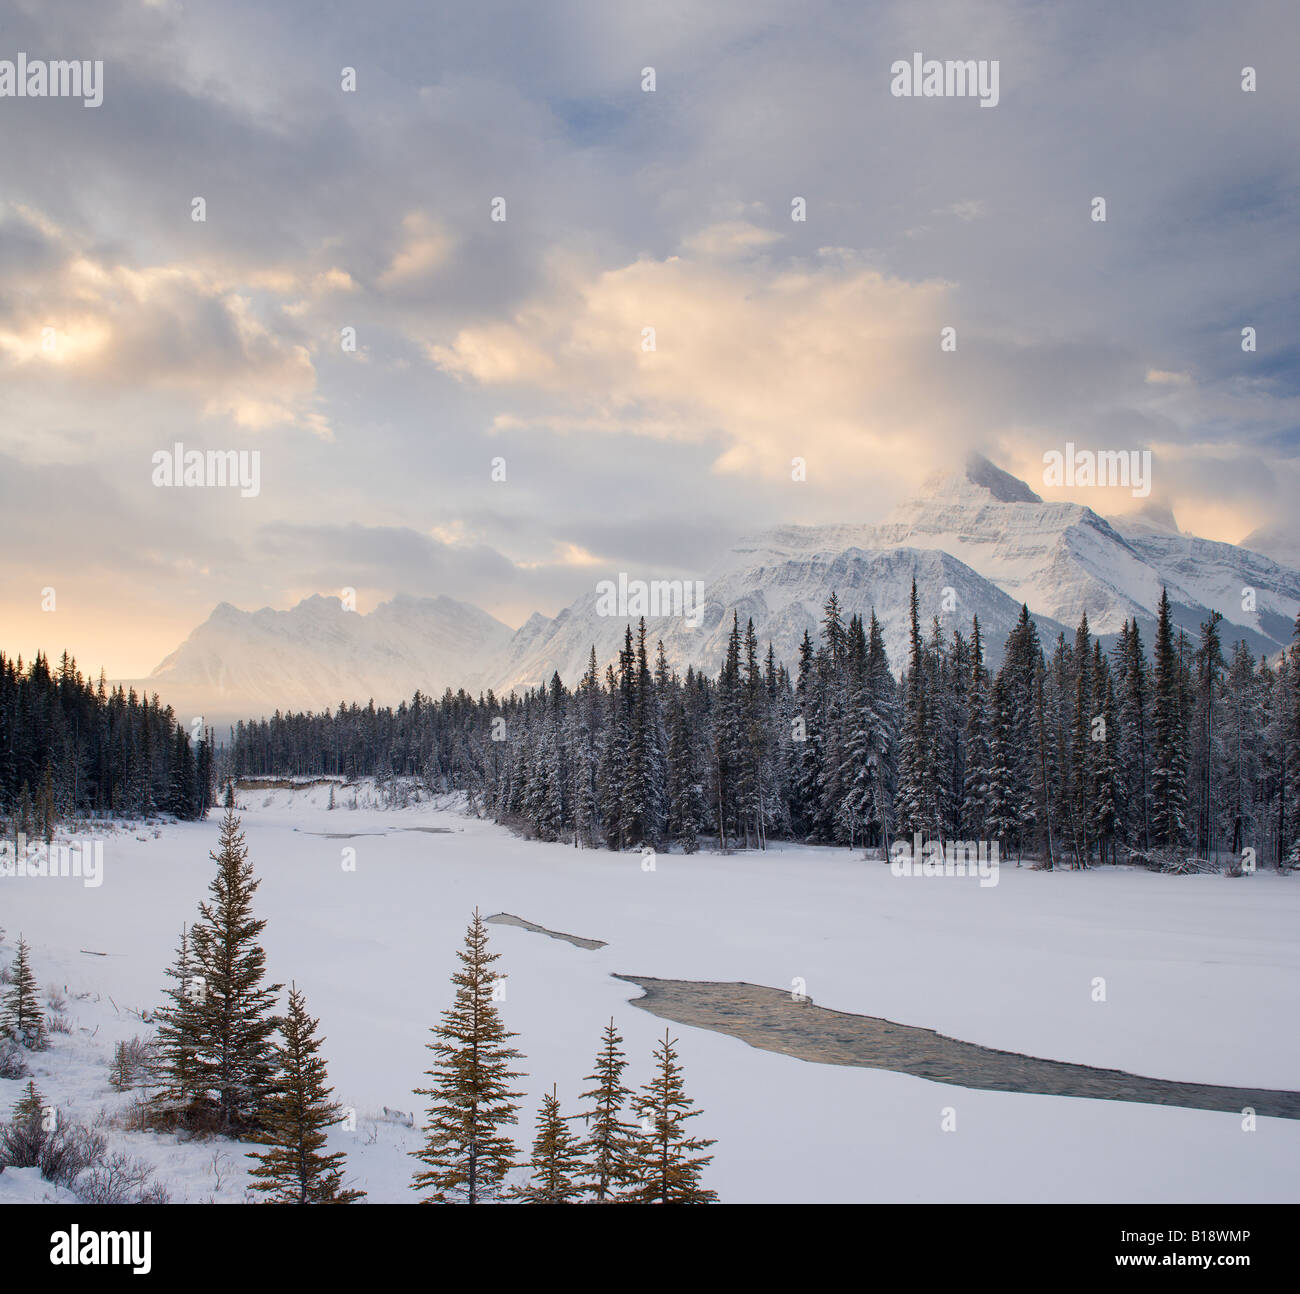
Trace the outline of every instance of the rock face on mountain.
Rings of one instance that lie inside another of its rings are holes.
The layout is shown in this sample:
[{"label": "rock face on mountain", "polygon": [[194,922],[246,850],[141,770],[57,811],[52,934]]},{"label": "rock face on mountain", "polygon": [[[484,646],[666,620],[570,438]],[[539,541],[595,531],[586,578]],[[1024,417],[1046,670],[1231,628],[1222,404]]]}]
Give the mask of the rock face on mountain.
[{"label": "rock face on mountain", "polygon": [[[779,659],[793,666],[805,630],[816,636],[829,595],[836,592],[845,619],[855,612],[867,617],[875,610],[891,660],[896,666],[906,659],[911,580],[917,580],[919,603],[926,630],[936,614],[949,631],[957,627],[969,635],[971,615],[976,613],[998,657],[1002,640],[1020,612],[1020,604],[969,567],[942,550],[910,547],[870,548],[854,543],[853,527],[788,527],[737,545],[705,584],[702,615],[696,628],[682,617],[646,617],[649,643],[662,640],[671,665],[683,672],[689,665],[713,674],[724,656],[734,613],[743,627],[752,618],[763,654],[770,640]],[[510,645],[500,666],[498,691],[544,683],[556,671],[566,683],[576,682],[587,668],[593,644],[600,669],[618,654],[629,618],[599,615],[594,591],[558,614],[548,634]],[[1042,616],[1039,630],[1054,635],[1061,626]]]},{"label": "rock face on mountain", "polygon": [[[1003,638],[1025,603],[1046,640],[1073,630],[1085,612],[1093,632],[1108,638],[1135,616],[1149,644],[1161,588],[1168,587],[1176,621],[1192,634],[1213,609],[1225,616],[1224,642],[1243,639],[1258,653],[1272,653],[1289,642],[1300,598],[1300,571],[1248,548],[1204,540],[1183,532],[1167,509],[1154,508],[1109,521],[1081,504],[1043,501],[1029,486],[981,457],[972,457],[961,472],[937,475],[881,523],[778,527],[737,543],[708,573],[698,617],[646,616],[651,645],[662,639],[671,666],[717,671],[734,614],[753,622],[763,653],[770,640],[779,659],[793,667],[804,631],[817,632],[828,596],[835,591],[845,615],[876,612],[895,669],[906,661],[909,589],[915,578],[924,628],[937,616],[945,630],[969,633],[972,616],[978,615],[993,663],[999,660]],[[248,714],[336,705],[342,699],[394,704],[418,690],[437,696],[446,686],[503,692],[546,683],[555,672],[570,686],[586,671],[593,646],[601,671],[621,648],[629,617],[609,614],[594,586],[553,618],[535,614],[516,632],[463,601],[398,597],[364,616],[344,611],[337,599],[312,597],[289,611],[242,612],[224,604],[143,682],[185,713]]]}]

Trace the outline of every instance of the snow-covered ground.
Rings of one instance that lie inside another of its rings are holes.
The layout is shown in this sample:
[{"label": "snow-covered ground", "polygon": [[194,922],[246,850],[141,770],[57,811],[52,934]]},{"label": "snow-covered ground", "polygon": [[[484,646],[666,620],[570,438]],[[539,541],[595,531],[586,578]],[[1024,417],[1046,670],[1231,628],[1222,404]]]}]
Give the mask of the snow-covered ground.
[{"label": "snow-covered ground", "polygon": [[[332,1146],[348,1151],[350,1175],[374,1202],[407,1201],[418,1127],[427,1030],[450,1000],[449,980],[470,912],[507,912],[548,928],[607,942],[593,951],[517,927],[491,927],[508,981],[504,1018],[518,1033],[528,1095],[517,1143],[530,1145],[535,1107],[553,1082],[571,1114],[610,1015],[626,1038],[634,1087],[649,1078],[651,1050],[665,1023],[629,1004],[639,991],[611,973],[792,987],[797,978],[820,1006],[887,1017],[990,1046],[1165,1078],[1280,1089],[1300,1087],[1300,877],[1170,877],[1120,869],[1046,874],[1003,866],[996,888],[963,878],[899,878],[847,851],[776,846],[765,854],[659,856],[649,871],[641,858],[519,840],[500,828],[441,808],[327,810],[328,787],[240,793],[272,975],[301,987],[321,1024],[336,1099],[357,1110],[357,1132],[335,1131]],[[674,1025],[689,1091],[705,1112],[694,1131],[718,1139],[707,1180],[725,1201],[1255,1201],[1300,1199],[1300,1122],[1265,1118],[1247,1133],[1239,1116],[1171,1107],[975,1091],[877,1070],[806,1063],[709,1031]],[[208,822],[109,834],[99,888],[72,878],[0,878],[6,962],[21,930],[42,984],[59,986],[73,1030],[30,1059],[38,1086],[56,1105],[86,1123],[129,1103],[106,1082],[114,1041],[149,1031],[131,1012],[156,1008],[181,927],[206,893],[219,813]],[[241,1146],[109,1130],[112,1145],[151,1162],[176,1201],[242,1200],[247,1182]],[[0,1201],[66,1197],[34,1174],[0,1173]],[[0,1105],[7,1113],[23,1084],[0,1079]],[[413,1130],[383,1110],[416,1114]],[[955,1131],[940,1127],[947,1107],[956,1111]],[[1094,1001],[1095,978],[1105,979],[1105,1002]]]}]

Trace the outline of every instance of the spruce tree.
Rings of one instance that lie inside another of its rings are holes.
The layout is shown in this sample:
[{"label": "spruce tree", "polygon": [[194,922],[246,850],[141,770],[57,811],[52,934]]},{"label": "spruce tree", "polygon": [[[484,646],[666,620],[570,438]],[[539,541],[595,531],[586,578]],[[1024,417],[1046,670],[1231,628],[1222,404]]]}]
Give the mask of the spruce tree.
[{"label": "spruce tree", "polygon": [[1035,700],[1036,680],[1042,657],[1037,630],[1025,603],[1015,626],[1008,636],[998,677],[1004,681],[1004,756],[1009,777],[1005,785],[1009,799],[1008,808],[1016,825],[1014,833],[1019,858],[1029,844],[1045,832],[1047,826],[1040,819],[1036,766],[1042,764],[1035,731]]},{"label": "spruce tree", "polygon": [[209,888],[212,900],[200,904],[200,920],[191,931],[190,950],[199,982],[194,997],[196,1044],[200,1090],[215,1103],[219,1126],[228,1134],[257,1130],[271,1077],[271,1039],[277,1024],[273,1011],[281,984],[265,984],[265,953],[258,940],[267,922],[252,915],[252,899],[258,887],[237,816],[228,808],[221,823],[218,850],[210,855],[218,868]]},{"label": "spruce tree", "polygon": [[456,990],[452,1006],[443,1013],[441,1025],[431,1030],[435,1041],[426,1045],[436,1058],[427,1074],[434,1082],[415,1094],[430,1097],[424,1147],[411,1153],[427,1166],[412,1177],[415,1190],[431,1192],[423,1202],[461,1201],[473,1204],[496,1197],[514,1161],[515,1147],[504,1130],[517,1122],[517,1098],[523,1094],[510,1088],[511,1081],[522,1076],[508,1065],[522,1054],[506,1044],[517,1035],[506,1030],[492,996],[495,977],[490,968],[500,955],[487,950],[487,930],[476,908],[458,957],[462,968],[451,978]]},{"label": "spruce tree", "polygon": [[599,827],[599,805],[598,782],[601,699],[598,668],[594,646],[590,653],[588,668],[576,693],[572,729],[573,756],[571,762],[573,789],[570,799],[576,847],[592,847],[596,844]]},{"label": "spruce tree", "polygon": [[198,1000],[202,988],[197,978],[191,952],[188,928],[183,927],[175,961],[166,973],[173,984],[163,992],[170,1004],[156,1012],[158,1025],[155,1049],[157,1072],[161,1080],[160,1090],[153,1097],[154,1115],[165,1124],[188,1122],[198,1111],[203,1096],[198,1048],[201,1027]]},{"label": "spruce tree", "polygon": [[11,981],[6,990],[0,1010],[0,1037],[7,1037],[30,1050],[41,1050],[46,1044],[46,1027],[44,1013],[40,1010],[38,985],[31,967],[29,947],[20,934],[15,958],[11,967]]},{"label": "spruce tree", "polygon": [[882,857],[887,860],[894,821],[893,807],[897,774],[897,743],[898,731],[897,688],[889,667],[881,626],[873,610],[871,614],[866,642],[865,687],[869,712],[868,723],[870,732],[867,757],[870,790],[863,807],[868,837],[874,837],[882,851]]},{"label": "spruce tree", "polygon": [[931,750],[929,774],[936,789],[934,810],[938,826],[938,839],[950,838],[959,832],[965,725],[965,678],[968,667],[968,648],[959,631],[955,632],[950,646],[939,616],[932,618],[926,653],[929,678]]},{"label": "spruce tree", "polygon": [[1198,854],[1210,860],[1216,845],[1215,803],[1225,761],[1222,738],[1218,730],[1218,712],[1220,704],[1220,679],[1227,666],[1223,656],[1219,627],[1223,619],[1222,614],[1214,610],[1200,628],[1200,642],[1196,655],[1195,760],[1188,784],[1195,804]]},{"label": "spruce tree", "polygon": [[253,1189],[265,1193],[269,1203],[312,1204],[351,1204],[364,1197],[364,1192],[343,1188],[342,1177],[345,1160],[344,1152],[321,1153],[327,1141],[326,1130],[339,1122],[341,1107],[329,1099],[333,1090],[326,1085],[326,1064],[317,1054],[324,1039],[317,1037],[318,1020],[308,1016],[304,995],[291,985],[288,1012],[280,1024],[280,1037],[274,1048],[275,1077],[263,1111],[264,1140],[270,1143],[269,1149],[249,1154],[257,1165],[249,1170]]},{"label": "spruce tree", "polygon": [[1097,714],[1090,631],[1085,613],[1077,630],[1073,654],[1070,658],[1074,681],[1073,719],[1069,731],[1069,809],[1074,862],[1076,867],[1087,867],[1091,860],[1091,814],[1095,771],[1094,720],[1101,716]]},{"label": "spruce tree", "polygon": [[939,837],[938,792],[931,726],[930,668],[919,625],[919,610],[916,580],[912,579],[909,607],[909,661],[903,696],[903,722],[899,749],[896,812],[899,833],[905,836],[920,835],[924,841]]},{"label": "spruce tree", "polygon": [[12,1108],[11,1115],[11,1123],[25,1130],[40,1128],[44,1117],[45,1099],[32,1079],[27,1085]]},{"label": "spruce tree", "polygon": [[1153,759],[1150,783],[1152,800],[1151,823],[1153,843],[1165,850],[1180,850],[1187,836],[1187,760],[1182,668],[1173,634],[1172,614],[1167,590],[1162,590],[1158,613],[1153,686]]},{"label": "spruce tree", "polygon": [[588,1135],[585,1148],[588,1161],[588,1189],[596,1202],[607,1202],[617,1197],[626,1182],[632,1146],[636,1133],[635,1125],[624,1121],[621,1113],[634,1093],[621,1082],[627,1061],[621,1046],[623,1040],[611,1018],[603,1033],[602,1043],[593,1074],[585,1077],[596,1086],[581,1094],[581,1101],[593,1101],[593,1106],[585,1115],[588,1122]]},{"label": "spruce tree", "polygon": [[7,1166],[23,1168],[40,1167],[49,1137],[45,1124],[45,1098],[30,1079],[13,1107],[7,1124],[0,1121],[0,1173]]},{"label": "spruce tree", "polygon": [[988,671],[984,663],[983,645],[978,619],[975,615],[972,624],[970,674],[967,689],[967,715],[965,737],[965,754],[961,806],[962,836],[967,839],[985,840],[985,823],[988,811],[988,795],[990,775],[990,742],[988,706]]},{"label": "spruce tree", "polygon": [[700,1204],[717,1202],[716,1193],[700,1185],[702,1171],[713,1157],[699,1154],[715,1141],[686,1136],[685,1121],[703,1112],[692,1109],[693,1101],[685,1095],[682,1068],[667,1030],[662,1044],[655,1048],[656,1074],[643,1088],[636,1104],[643,1128],[634,1146],[629,1171],[631,1181],[622,1198],[635,1203]]},{"label": "spruce tree", "polygon": [[697,822],[699,814],[697,769],[684,709],[679,698],[671,701],[667,763],[668,791],[668,828],[671,841],[685,854],[693,854],[698,848]]},{"label": "spruce tree", "polygon": [[1101,695],[1101,731],[1095,740],[1094,777],[1090,816],[1093,831],[1098,843],[1099,859],[1104,862],[1108,848],[1112,862],[1116,862],[1116,844],[1124,824],[1123,785],[1119,754],[1119,720],[1113,679],[1101,653],[1100,643],[1095,641],[1093,668]]},{"label": "spruce tree", "polygon": [[1040,653],[1034,667],[1032,713],[1032,727],[1034,746],[1033,768],[1038,842],[1043,854],[1042,868],[1053,871],[1056,863],[1059,806],[1061,802],[1060,777],[1063,762],[1058,740],[1060,699],[1058,690]]},{"label": "spruce tree", "polygon": [[797,708],[795,717],[799,722],[799,735],[796,739],[795,802],[793,817],[797,827],[806,839],[819,839],[822,833],[821,810],[824,767],[824,743],[822,737],[819,672],[816,667],[816,655],[809,632],[805,630],[799,650],[799,661],[795,698]]},{"label": "spruce tree", "polygon": [[1277,829],[1279,871],[1300,867],[1300,613],[1298,611],[1294,629],[1294,638],[1284,672],[1280,664],[1278,672],[1279,694],[1275,708],[1278,722],[1277,737],[1279,772]]},{"label": "spruce tree", "polygon": [[651,843],[662,841],[669,814],[668,798],[667,739],[659,692],[648,662],[646,622],[643,616],[639,622],[637,641],[637,677],[634,719],[637,745],[642,754],[645,789],[644,799],[648,837]]},{"label": "spruce tree", "polygon": [[717,682],[712,765],[711,809],[716,815],[719,848],[727,853],[729,828],[733,826],[739,833],[738,790],[742,760],[742,721],[740,646],[740,633],[737,613],[733,612],[733,624],[728,639],[727,653]]},{"label": "spruce tree", "polygon": [[568,1127],[561,1114],[555,1086],[551,1093],[543,1095],[530,1162],[532,1173],[529,1184],[511,1193],[512,1197],[526,1203],[543,1204],[569,1204],[579,1202],[583,1194],[581,1179],[584,1174],[580,1143]]},{"label": "spruce tree", "polygon": [[1223,817],[1230,832],[1230,852],[1239,859],[1248,839],[1254,840],[1258,829],[1256,791],[1261,778],[1264,719],[1260,681],[1255,669],[1252,653],[1243,640],[1235,644],[1226,687],[1223,745],[1226,767],[1225,771]]},{"label": "spruce tree", "polygon": [[1151,847],[1149,669],[1135,616],[1122,632],[1117,651],[1117,660],[1122,673],[1121,728],[1120,759],[1124,782],[1124,800],[1128,810],[1128,837],[1144,850]]},{"label": "spruce tree", "polygon": [[984,797],[985,811],[985,828],[991,841],[998,841],[1001,850],[1008,851],[1018,835],[1020,824],[1014,780],[1014,758],[1006,675],[1001,669],[994,679],[989,710],[990,720],[989,765],[987,786]]}]

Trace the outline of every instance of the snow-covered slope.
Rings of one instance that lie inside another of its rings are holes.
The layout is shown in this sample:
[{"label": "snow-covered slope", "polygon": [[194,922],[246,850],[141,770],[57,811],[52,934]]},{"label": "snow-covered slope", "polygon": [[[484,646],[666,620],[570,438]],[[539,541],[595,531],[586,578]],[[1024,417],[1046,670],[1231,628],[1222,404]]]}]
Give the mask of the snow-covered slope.
[{"label": "snow-covered slope", "polygon": [[137,687],[158,694],[183,717],[200,714],[210,718],[269,713],[278,709],[331,709],[343,701],[393,703],[408,700],[417,689],[437,696],[445,687],[477,684],[483,662],[494,658],[511,638],[511,629],[472,605],[447,598],[398,597],[365,614],[346,611],[338,598],[314,596],[285,612],[268,608],[246,613],[225,602]]},{"label": "snow-covered slope", "polygon": [[[704,612],[697,628],[680,617],[646,618],[650,644],[662,640],[670,663],[681,672],[690,666],[714,673],[725,654],[734,612],[743,628],[751,618],[764,655],[770,641],[778,658],[793,666],[805,630],[816,636],[829,595],[836,593],[845,618],[856,612],[867,618],[873,610],[879,619],[891,661],[897,666],[906,659],[910,586],[915,577],[925,630],[936,615],[947,630],[958,628],[969,635],[971,615],[977,614],[997,657],[1002,640],[1019,613],[1021,605],[965,564],[942,551],[914,548],[868,549],[852,543],[854,527],[788,527],[737,545],[705,585]],[[624,640],[627,619],[598,615],[594,591],[559,614],[544,638],[533,637],[520,652],[514,643],[499,674],[498,691],[545,682],[555,671],[567,682],[576,681],[587,668],[593,644],[600,668],[616,656]],[[1039,631],[1053,636],[1060,627],[1044,616]]]},{"label": "snow-covered slope", "polygon": [[1153,532],[1128,534],[1131,546],[1159,573],[1163,584],[1167,587],[1176,618],[1191,629],[1205,619],[1207,610],[1218,610],[1228,623],[1222,636],[1229,644],[1243,638],[1257,651],[1271,653],[1290,642],[1300,599],[1300,573],[1263,555],[1235,545],[1202,539],[1188,534],[1169,535]]}]

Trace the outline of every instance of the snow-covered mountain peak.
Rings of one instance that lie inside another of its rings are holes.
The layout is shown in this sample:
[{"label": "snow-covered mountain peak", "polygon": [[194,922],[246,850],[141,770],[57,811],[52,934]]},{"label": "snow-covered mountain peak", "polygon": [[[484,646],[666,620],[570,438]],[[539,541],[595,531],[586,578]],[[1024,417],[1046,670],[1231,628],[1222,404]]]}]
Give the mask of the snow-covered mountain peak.
[{"label": "snow-covered mountain peak", "polygon": [[942,470],[931,474],[910,502],[935,499],[979,505],[987,502],[1037,504],[1043,501],[1025,482],[1002,469],[980,454],[971,453],[960,471]]}]

